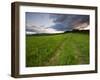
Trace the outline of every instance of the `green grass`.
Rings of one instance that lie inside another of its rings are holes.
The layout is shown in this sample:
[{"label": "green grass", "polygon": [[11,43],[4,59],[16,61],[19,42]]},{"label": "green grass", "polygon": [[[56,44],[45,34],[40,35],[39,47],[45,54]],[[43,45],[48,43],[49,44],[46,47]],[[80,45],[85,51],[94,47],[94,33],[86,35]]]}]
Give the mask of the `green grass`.
[{"label": "green grass", "polygon": [[70,32],[68,33],[60,34],[48,35],[42,34],[44,35],[30,35],[32,36],[27,35],[26,38],[26,65],[27,67],[42,66],[48,66],[65,65],[72,65],[85,64],[89,64],[89,33],[85,32]]}]

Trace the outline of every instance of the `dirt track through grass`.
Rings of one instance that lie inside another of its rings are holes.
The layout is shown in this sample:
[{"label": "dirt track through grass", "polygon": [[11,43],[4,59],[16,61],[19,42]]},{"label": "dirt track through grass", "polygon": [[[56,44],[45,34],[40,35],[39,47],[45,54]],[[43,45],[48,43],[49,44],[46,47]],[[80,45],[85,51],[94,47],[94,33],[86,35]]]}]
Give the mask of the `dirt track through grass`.
[{"label": "dirt track through grass", "polygon": [[77,32],[75,33],[69,33],[53,35],[39,35],[26,36],[26,65],[27,67],[42,66],[47,66],[64,65],[68,65],[85,64],[89,64],[89,34],[85,32]]},{"label": "dirt track through grass", "polygon": [[58,56],[60,55],[59,50],[63,48],[64,43],[66,39],[65,37],[64,39],[56,48],[53,53],[54,54],[52,58],[51,56],[51,60],[50,58],[49,62],[46,63],[46,65],[55,65],[56,64],[58,60]]}]

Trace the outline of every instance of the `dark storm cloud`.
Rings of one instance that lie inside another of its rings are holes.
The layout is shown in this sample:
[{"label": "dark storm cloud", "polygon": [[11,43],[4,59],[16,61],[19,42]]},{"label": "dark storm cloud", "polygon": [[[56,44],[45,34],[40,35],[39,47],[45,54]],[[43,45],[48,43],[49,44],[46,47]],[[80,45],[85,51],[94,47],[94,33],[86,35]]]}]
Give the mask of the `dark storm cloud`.
[{"label": "dark storm cloud", "polygon": [[55,23],[58,22],[62,22],[68,17],[65,15],[60,15],[62,14],[57,15],[56,13],[54,21]]},{"label": "dark storm cloud", "polygon": [[[66,14],[53,14],[49,17],[52,19],[54,20],[52,21],[56,24],[50,27],[53,27],[51,28],[58,30],[56,31],[64,30],[69,31],[67,30],[72,30],[77,26],[75,25],[86,23],[89,25],[89,15],[80,15]],[[85,25],[85,27],[86,27],[86,26]]]},{"label": "dark storm cloud", "polygon": [[56,23],[57,22],[62,22],[66,20],[75,21],[76,20],[80,20],[81,22],[85,22],[89,23],[89,16],[87,15],[79,15],[67,14],[54,14],[50,16],[52,17],[50,18],[54,18],[54,22]]}]

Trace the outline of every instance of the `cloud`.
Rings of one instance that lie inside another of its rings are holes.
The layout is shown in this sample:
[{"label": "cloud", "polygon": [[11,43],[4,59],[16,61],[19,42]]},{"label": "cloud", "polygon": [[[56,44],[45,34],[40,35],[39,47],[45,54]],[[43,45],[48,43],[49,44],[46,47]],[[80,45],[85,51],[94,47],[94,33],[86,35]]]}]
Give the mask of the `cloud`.
[{"label": "cloud", "polygon": [[70,27],[67,26],[69,25],[60,24],[62,23],[58,23],[50,27],[51,28],[56,30],[57,31],[71,31],[73,29]]},{"label": "cloud", "polygon": [[39,27],[36,26],[27,26],[26,30],[26,34],[37,34],[46,33],[50,34],[54,33],[52,34],[57,33],[64,33],[63,29],[62,31],[58,31],[55,29],[48,27],[50,28],[42,27],[37,26]]},{"label": "cloud", "polygon": [[[88,28],[87,28],[89,24],[89,15],[81,15],[67,14],[49,14],[49,18],[48,16],[43,22],[45,22],[47,25],[46,26],[48,27],[42,26],[37,25],[37,26],[32,24],[31,26],[27,25],[26,26],[26,32],[30,34],[34,34],[47,33],[51,34],[52,33],[62,33],[66,31],[72,31],[74,29],[82,30],[83,29],[90,29]],[[47,22],[48,23],[46,23],[46,19],[48,19]],[[37,21],[38,23],[39,18]],[[52,26],[51,24],[52,22]]]},{"label": "cloud", "polygon": [[[73,14],[68,14],[66,15],[66,14],[54,14],[54,15],[51,15],[51,17],[50,18],[55,19],[53,20],[55,24],[55,25],[51,26],[53,29],[56,29],[57,31],[65,31],[66,30],[66,31],[69,31],[75,29],[75,27],[77,27],[78,26],[79,27],[82,27],[78,25],[82,25],[83,28],[83,25],[82,24],[86,23],[87,25],[89,25],[89,15],[73,15]],[[84,28],[88,26],[84,26]],[[77,28],[77,29],[79,29]]]}]

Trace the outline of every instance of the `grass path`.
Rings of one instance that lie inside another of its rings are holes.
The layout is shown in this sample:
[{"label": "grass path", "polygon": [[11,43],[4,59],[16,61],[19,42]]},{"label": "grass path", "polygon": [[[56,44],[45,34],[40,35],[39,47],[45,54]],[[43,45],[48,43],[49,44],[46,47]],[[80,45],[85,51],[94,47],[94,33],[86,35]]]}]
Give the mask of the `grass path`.
[{"label": "grass path", "polygon": [[66,39],[65,37],[64,39],[56,48],[53,53],[54,54],[49,61],[50,62],[48,62],[44,65],[55,65],[57,62],[60,55],[59,51],[60,53],[60,49],[62,49]]},{"label": "grass path", "polygon": [[[54,54],[50,59],[45,65],[47,66],[52,65],[52,66],[55,65],[59,65],[59,58],[62,54],[60,50],[62,50],[63,49],[65,44],[66,44],[67,37],[65,37],[63,41],[57,46],[53,53]],[[84,56],[85,58],[84,53],[83,55],[79,47],[76,45],[73,46],[72,44],[80,44],[78,43],[74,40],[69,42],[69,43],[72,43],[68,45],[72,45],[71,46],[74,50],[74,54],[71,55],[73,55],[75,60],[77,60],[78,64],[85,64],[86,62]],[[65,54],[71,54],[69,53],[65,52],[67,53]]]},{"label": "grass path", "polygon": [[56,66],[61,65],[68,65],[89,64],[89,34],[87,33],[81,32],[83,33],[78,32],[80,33],[70,33],[55,35],[45,35],[31,36],[27,36],[26,45],[27,43],[26,50],[26,65],[27,67],[42,66],[53,66],[58,65]]}]

